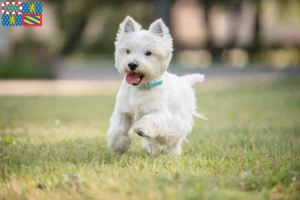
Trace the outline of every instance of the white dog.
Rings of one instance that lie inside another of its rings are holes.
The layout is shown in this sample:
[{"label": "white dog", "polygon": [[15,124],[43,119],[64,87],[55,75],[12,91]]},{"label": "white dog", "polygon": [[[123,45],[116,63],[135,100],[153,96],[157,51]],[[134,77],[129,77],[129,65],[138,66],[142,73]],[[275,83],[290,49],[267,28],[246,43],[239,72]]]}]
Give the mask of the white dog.
[{"label": "white dog", "polygon": [[160,18],[151,24],[149,30],[142,30],[140,25],[132,18],[128,16],[120,25],[115,44],[115,65],[119,72],[125,76],[117,96],[115,108],[110,121],[110,126],[107,133],[108,146],[119,153],[124,153],[129,149],[130,141],[128,133],[131,127],[132,131],[143,138],[142,147],[152,154],[156,154],[162,151],[176,155],[181,155],[181,144],[193,127],[193,116],[204,118],[196,112],[196,101],[194,92],[191,86],[198,82],[204,81],[204,75],[198,74],[187,75],[179,77],[166,71],[172,56],[173,46],[172,38],[167,27]]}]

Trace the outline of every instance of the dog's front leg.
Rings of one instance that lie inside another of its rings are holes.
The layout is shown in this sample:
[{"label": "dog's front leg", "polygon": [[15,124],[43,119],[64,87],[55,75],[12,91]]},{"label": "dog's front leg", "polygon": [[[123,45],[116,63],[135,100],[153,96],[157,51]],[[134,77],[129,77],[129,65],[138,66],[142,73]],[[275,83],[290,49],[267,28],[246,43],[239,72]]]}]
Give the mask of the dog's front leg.
[{"label": "dog's front leg", "polygon": [[109,128],[107,132],[107,136],[108,146],[118,153],[120,154],[124,153],[129,149],[131,141],[128,135],[128,132],[131,126],[132,120],[132,118],[128,115],[115,110],[110,120],[110,124]]},{"label": "dog's front leg", "polygon": [[133,125],[133,131],[140,136],[153,139],[157,137],[174,136],[179,136],[183,135],[187,133],[191,130],[192,126],[192,122],[191,124],[187,119],[182,119],[177,116],[173,116],[170,114],[168,114],[160,112],[156,112],[146,115],[139,120],[135,123]]}]

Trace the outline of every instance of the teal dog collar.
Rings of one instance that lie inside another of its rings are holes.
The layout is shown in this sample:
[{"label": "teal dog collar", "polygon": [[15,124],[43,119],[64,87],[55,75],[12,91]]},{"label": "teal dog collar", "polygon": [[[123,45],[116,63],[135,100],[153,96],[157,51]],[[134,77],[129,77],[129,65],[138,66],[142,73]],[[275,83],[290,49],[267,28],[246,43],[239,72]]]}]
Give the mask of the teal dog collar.
[{"label": "teal dog collar", "polygon": [[144,84],[138,87],[141,89],[150,89],[157,86],[161,85],[163,81],[151,81],[148,83]]}]

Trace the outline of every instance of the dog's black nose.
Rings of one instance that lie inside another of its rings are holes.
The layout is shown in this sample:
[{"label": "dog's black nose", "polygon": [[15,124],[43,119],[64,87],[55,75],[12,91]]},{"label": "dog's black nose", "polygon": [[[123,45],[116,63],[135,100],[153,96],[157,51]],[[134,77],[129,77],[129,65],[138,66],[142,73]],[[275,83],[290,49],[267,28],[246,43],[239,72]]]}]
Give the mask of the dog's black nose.
[{"label": "dog's black nose", "polygon": [[138,66],[136,63],[132,62],[131,61],[128,65],[128,66],[130,69],[130,70],[134,71]]}]

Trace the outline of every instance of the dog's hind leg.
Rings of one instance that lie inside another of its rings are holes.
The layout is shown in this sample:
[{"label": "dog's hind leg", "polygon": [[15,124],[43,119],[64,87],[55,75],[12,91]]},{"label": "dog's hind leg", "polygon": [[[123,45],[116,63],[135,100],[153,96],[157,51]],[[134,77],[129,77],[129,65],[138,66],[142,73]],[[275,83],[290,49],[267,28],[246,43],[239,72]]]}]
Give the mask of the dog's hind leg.
[{"label": "dog's hind leg", "polygon": [[132,118],[128,115],[115,110],[110,120],[110,124],[109,128],[107,132],[107,136],[108,146],[118,153],[120,154],[124,153],[129,149],[131,141],[128,135],[128,132],[131,126],[132,120]]},{"label": "dog's hind leg", "polygon": [[176,156],[180,156],[182,152],[182,147],[181,149],[182,141],[183,141],[185,137],[181,137],[177,142],[176,140],[176,143],[167,148],[166,152],[170,154],[172,154]]},{"label": "dog's hind leg", "polygon": [[161,151],[161,147],[160,149],[161,145],[156,141],[148,138],[143,138],[142,143],[142,148],[149,154],[154,156],[155,155],[159,154]]},{"label": "dog's hind leg", "polygon": [[180,156],[182,151],[181,149],[181,145],[184,138],[184,137],[179,138],[170,137],[172,138],[164,137],[158,137],[155,139],[143,138],[142,142],[142,146],[145,151],[146,151],[151,155],[156,155],[162,152],[175,155],[176,156]]}]

